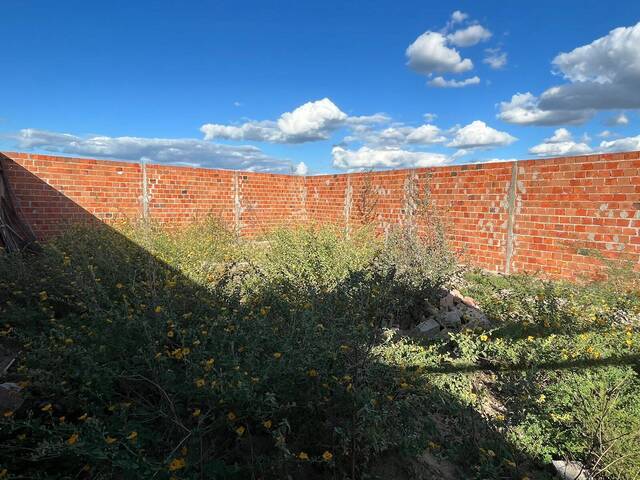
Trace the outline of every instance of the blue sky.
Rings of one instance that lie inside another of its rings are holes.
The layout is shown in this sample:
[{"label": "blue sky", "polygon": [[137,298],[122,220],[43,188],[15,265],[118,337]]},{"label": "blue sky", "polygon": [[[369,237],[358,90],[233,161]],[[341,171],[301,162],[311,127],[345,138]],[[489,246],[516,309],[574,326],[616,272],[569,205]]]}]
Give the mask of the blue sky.
[{"label": "blue sky", "polygon": [[0,6],[3,28],[0,49],[3,73],[0,79],[0,149],[71,155],[266,171],[323,173],[374,168],[394,168],[640,149],[640,1],[437,2],[368,1],[364,2],[130,1],[103,2],[3,0]]}]

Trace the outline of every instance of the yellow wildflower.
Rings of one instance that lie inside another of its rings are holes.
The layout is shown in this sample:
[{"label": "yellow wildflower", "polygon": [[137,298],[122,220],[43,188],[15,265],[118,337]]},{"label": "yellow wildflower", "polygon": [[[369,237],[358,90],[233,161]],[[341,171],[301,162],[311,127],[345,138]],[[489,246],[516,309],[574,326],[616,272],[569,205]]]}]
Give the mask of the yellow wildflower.
[{"label": "yellow wildflower", "polygon": [[531,342],[534,341],[535,338],[532,336],[528,336],[527,339],[527,341]]},{"label": "yellow wildflower", "polygon": [[238,436],[242,436],[245,431],[245,427],[244,426],[240,426],[235,430],[238,435]]},{"label": "yellow wildflower", "polygon": [[266,420],[262,422],[263,426],[267,429],[270,429],[272,426],[272,421],[270,420]]},{"label": "yellow wildflower", "polygon": [[234,412],[230,412],[227,414],[227,418],[231,421],[233,421],[237,418]]},{"label": "yellow wildflower", "polygon": [[169,471],[174,471],[185,468],[186,464],[186,461],[182,458],[174,458],[170,463],[168,467]]},{"label": "yellow wildflower", "polygon": [[298,455],[298,459],[305,461],[310,459],[307,453],[302,451]]},{"label": "yellow wildflower", "polygon": [[138,435],[137,431],[132,431],[127,437],[127,439],[133,442],[134,441],[137,439]]},{"label": "yellow wildflower", "polygon": [[333,455],[331,452],[327,451],[325,451],[322,455],[323,460],[327,462],[331,461],[333,457]]},{"label": "yellow wildflower", "polygon": [[14,412],[10,410],[8,410],[3,413],[4,418],[5,417],[8,418],[12,416],[13,416]]},{"label": "yellow wildflower", "polygon": [[487,339],[490,338],[486,335],[484,334],[479,337],[481,341],[485,342],[489,340]]},{"label": "yellow wildflower", "polygon": [[47,404],[41,408],[41,411],[45,412],[49,412],[52,411],[53,408],[51,403],[49,403]]},{"label": "yellow wildflower", "polygon": [[48,295],[46,291],[43,291],[39,292],[39,297],[41,301],[46,301],[48,299]]},{"label": "yellow wildflower", "polygon": [[193,417],[197,417],[200,416],[201,412],[201,410],[200,408],[196,408],[193,412],[192,415]]},{"label": "yellow wildflower", "polygon": [[83,413],[85,414],[81,415],[78,419],[82,421],[83,421],[87,420],[88,416],[88,414],[87,413]]},{"label": "yellow wildflower", "polygon": [[121,289],[125,287],[124,286],[123,284],[118,282],[115,286],[117,289]]},{"label": "yellow wildflower", "polygon": [[159,305],[157,306],[156,306],[154,310],[156,314],[157,313],[161,313],[163,309],[163,307]]},{"label": "yellow wildflower", "polygon": [[311,377],[317,377],[318,375],[318,374],[317,370],[314,369],[310,369],[308,372],[308,376]]},{"label": "yellow wildflower", "polygon": [[115,438],[110,436],[106,436],[108,437],[105,437],[105,442],[110,445],[116,442],[118,440]]},{"label": "yellow wildflower", "polygon": [[199,388],[203,387],[205,384],[206,383],[204,379],[200,378],[195,381],[196,386]]},{"label": "yellow wildflower", "polygon": [[280,352],[276,352],[272,354],[275,359],[280,359],[282,357],[282,353]]},{"label": "yellow wildflower", "polygon": [[66,443],[69,445],[73,445],[77,442],[79,438],[79,434],[77,433],[73,433],[66,441]]}]

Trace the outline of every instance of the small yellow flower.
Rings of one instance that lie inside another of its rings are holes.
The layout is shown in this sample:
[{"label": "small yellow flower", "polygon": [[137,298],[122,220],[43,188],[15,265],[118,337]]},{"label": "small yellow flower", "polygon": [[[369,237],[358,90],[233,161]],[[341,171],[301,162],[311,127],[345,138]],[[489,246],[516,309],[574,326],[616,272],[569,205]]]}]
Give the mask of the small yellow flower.
[{"label": "small yellow flower", "polygon": [[546,396],[543,394],[541,394],[536,401],[538,402],[536,403],[544,403],[546,399]]},{"label": "small yellow flower", "polygon": [[116,442],[118,440],[115,438],[110,436],[106,436],[108,437],[105,437],[105,442],[110,445]]},{"label": "small yellow flower", "polygon": [[486,335],[484,334],[479,337],[482,342],[484,342],[488,341],[488,338],[490,338]]},{"label": "small yellow flower", "polygon": [[308,372],[308,376],[313,378],[318,376],[318,374],[317,370],[313,369],[310,369]]},{"label": "small yellow flower", "polygon": [[267,429],[271,429],[272,425],[272,421],[270,420],[266,420],[262,422],[263,426]]},{"label": "small yellow flower", "polygon": [[66,443],[69,445],[73,445],[77,442],[79,438],[79,434],[77,433],[73,433],[66,441]]},{"label": "small yellow flower", "polygon": [[124,288],[124,285],[122,283],[118,283],[114,286],[118,289],[120,289]]},{"label": "small yellow flower", "polygon": [[280,352],[276,352],[272,354],[275,359],[280,359],[282,357],[282,353]]},{"label": "small yellow flower", "polygon": [[159,305],[157,306],[156,306],[154,310],[156,314],[157,313],[161,313],[163,311],[163,307]]},{"label": "small yellow flower", "polygon": [[534,341],[535,338],[532,336],[528,336],[527,339],[527,341],[531,342]]},{"label": "small yellow flower", "polygon": [[168,467],[169,471],[174,471],[179,470],[185,468],[186,464],[186,461],[182,458],[174,458],[170,463]]},{"label": "small yellow flower", "polygon": [[196,408],[193,412],[192,415],[193,417],[197,417],[200,416],[201,412],[201,410],[200,408]]},{"label": "small yellow flower", "polygon": [[351,349],[350,348],[348,345],[344,345],[344,344],[340,346],[340,350],[343,352],[347,352]]},{"label": "small yellow flower", "polygon": [[46,301],[48,299],[48,295],[46,291],[43,291],[39,292],[39,297],[41,301]]},{"label": "small yellow flower", "polygon": [[307,453],[303,451],[298,454],[298,459],[305,461],[310,459]]},{"label": "small yellow flower", "polygon": [[244,426],[240,426],[235,430],[238,435],[238,436],[242,436],[245,431],[245,427]]},{"label": "small yellow flower", "polygon": [[74,343],[73,339],[69,338],[66,338],[64,342],[65,344],[70,345]]},{"label": "small yellow flower", "polygon": [[4,412],[3,415],[5,418],[8,418],[14,415],[14,412],[10,410],[8,410]]},{"label": "small yellow flower", "polygon": [[322,455],[323,460],[327,462],[331,461],[333,457],[333,455],[331,452],[327,451],[325,451]]},{"label": "small yellow flower", "polygon": [[132,431],[126,438],[131,441],[133,442],[134,441],[137,439],[138,435],[137,431]]},{"label": "small yellow flower", "polygon": [[171,330],[167,332],[167,337],[172,338],[174,337],[175,333]]},{"label": "small yellow flower", "polygon": [[53,408],[51,403],[49,403],[47,404],[41,408],[41,411],[45,412],[49,412],[52,411]]},{"label": "small yellow flower", "polygon": [[206,383],[204,379],[200,378],[195,381],[196,386],[199,388],[203,387],[205,384]]},{"label": "small yellow flower", "polygon": [[230,412],[227,414],[227,418],[231,421],[233,421],[237,418],[234,412]]},{"label": "small yellow flower", "polygon": [[88,416],[88,414],[87,413],[83,413],[85,414],[81,415],[78,419],[82,421],[83,421],[87,420]]}]

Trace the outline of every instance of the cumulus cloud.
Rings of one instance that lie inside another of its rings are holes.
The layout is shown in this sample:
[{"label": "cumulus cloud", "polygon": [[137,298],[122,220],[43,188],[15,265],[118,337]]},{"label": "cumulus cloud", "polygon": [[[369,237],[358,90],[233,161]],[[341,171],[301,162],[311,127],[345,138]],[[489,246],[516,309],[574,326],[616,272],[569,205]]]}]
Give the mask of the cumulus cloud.
[{"label": "cumulus cloud", "polygon": [[639,136],[622,138],[610,141],[602,141],[600,144],[600,149],[606,151],[636,151],[640,150],[640,134]]},{"label": "cumulus cloud", "polygon": [[344,138],[343,142],[347,143],[354,142],[360,142],[381,147],[400,146],[408,144],[419,145],[427,145],[441,143],[445,141],[446,139],[439,127],[431,124],[425,124],[418,127],[413,127],[400,124],[399,124],[380,130],[369,128],[364,128],[354,129],[353,134]]},{"label": "cumulus cloud", "polygon": [[452,13],[450,20],[451,25],[465,21],[468,17],[468,14],[465,13],[458,10],[457,10]]},{"label": "cumulus cloud", "polygon": [[487,125],[482,121],[477,120],[457,130],[453,139],[447,146],[466,150],[468,149],[489,148],[509,145],[518,139],[506,132],[499,131]]},{"label": "cumulus cloud", "polygon": [[489,48],[485,50],[485,58],[483,59],[483,63],[487,64],[493,69],[498,70],[504,68],[507,63],[507,53],[502,51],[498,48]]},{"label": "cumulus cloud", "polygon": [[406,53],[408,60],[408,66],[417,72],[428,75],[435,73],[460,73],[473,69],[473,62],[469,59],[463,59],[457,50],[448,46],[446,37],[438,32],[427,31],[421,35],[407,48]]},{"label": "cumulus cloud", "polygon": [[[640,22],[633,26],[616,28],[604,36],[571,51],[557,55],[552,62],[555,73],[561,76],[568,82],[548,89],[524,108],[519,106],[519,114],[501,112],[500,118],[513,123],[540,125],[556,125],[564,123],[581,123],[593,117],[597,110],[640,109],[640,62]],[[502,102],[508,107],[510,102]]]},{"label": "cumulus cloud", "polygon": [[162,138],[91,136],[82,137],[70,134],[32,129],[23,129],[13,137],[20,149],[37,149],[48,152],[137,161],[144,157],[156,163],[176,164],[198,166],[210,168],[239,169],[254,171],[288,171],[291,163],[270,157],[254,146],[233,146],[217,144],[197,139],[172,139]]},{"label": "cumulus cloud", "polygon": [[472,77],[459,81],[453,79],[447,80],[441,76],[437,76],[427,83],[431,86],[441,88],[459,88],[471,85],[475,85],[480,83],[480,78],[477,76]]},{"label": "cumulus cloud", "polygon": [[[277,121],[250,121],[238,126],[234,125],[214,124],[210,123],[203,125],[200,129],[205,136],[205,140],[219,139],[276,143],[301,143],[328,139],[332,132],[344,125],[349,119],[348,115],[343,112],[327,97],[320,100],[308,102],[298,107],[292,111],[283,113]],[[352,123],[368,123],[380,121],[383,116],[379,114],[374,116],[355,117],[351,119]]]},{"label": "cumulus cloud", "polygon": [[589,145],[583,142],[576,142],[574,141],[571,133],[565,128],[560,128],[555,131],[553,136],[545,139],[544,142],[529,149],[530,153],[540,156],[548,156],[571,155],[591,153],[592,149]]},{"label": "cumulus cloud", "polygon": [[539,99],[529,92],[514,94],[509,102],[500,102],[499,107],[500,111],[498,118],[508,123],[523,125],[542,125],[579,124],[583,123],[593,116],[595,112],[590,110],[586,111],[580,110],[542,110],[539,106]]},{"label": "cumulus cloud", "polygon": [[453,45],[460,47],[469,47],[488,40],[493,35],[490,31],[480,25],[476,24],[459,30],[447,35],[447,40]]},{"label": "cumulus cloud", "polygon": [[374,149],[367,147],[362,147],[357,150],[349,150],[339,146],[332,148],[333,166],[337,168],[353,170],[369,168],[390,168],[413,167],[426,167],[446,164],[451,160],[444,154],[435,153],[410,151],[397,148],[378,149]]},{"label": "cumulus cloud", "polygon": [[307,175],[308,171],[308,166],[303,162],[299,162],[296,166],[294,171],[295,175],[303,176]]}]

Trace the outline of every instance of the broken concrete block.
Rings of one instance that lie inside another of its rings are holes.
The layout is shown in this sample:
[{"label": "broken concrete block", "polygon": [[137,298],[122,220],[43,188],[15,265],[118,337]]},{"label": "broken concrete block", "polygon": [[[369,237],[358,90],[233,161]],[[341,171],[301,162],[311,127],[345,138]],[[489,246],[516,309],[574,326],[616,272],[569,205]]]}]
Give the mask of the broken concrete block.
[{"label": "broken concrete block", "polygon": [[416,328],[418,333],[423,336],[431,338],[437,335],[440,331],[440,324],[436,321],[431,318],[419,323]]},{"label": "broken concrete block", "polygon": [[462,323],[462,319],[460,311],[457,308],[448,312],[441,318],[441,322],[444,327],[453,328],[459,328]]},{"label": "broken concrete block", "polygon": [[568,461],[562,460],[553,460],[552,462],[559,476],[564,480],[590,480],[591,477],[585,467],[579,462]]}]

